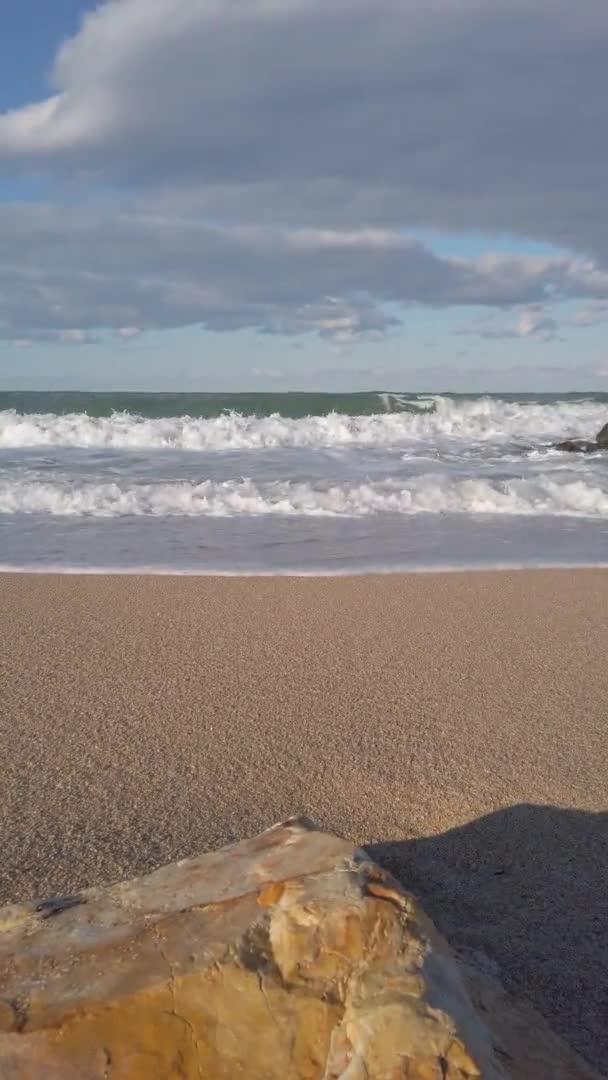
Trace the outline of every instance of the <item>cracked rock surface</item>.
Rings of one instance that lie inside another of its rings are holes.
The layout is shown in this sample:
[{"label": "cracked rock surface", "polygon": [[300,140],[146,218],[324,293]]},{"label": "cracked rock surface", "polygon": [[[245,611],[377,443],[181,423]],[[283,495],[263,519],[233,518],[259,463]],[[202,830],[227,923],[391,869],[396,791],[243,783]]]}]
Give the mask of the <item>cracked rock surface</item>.
[{"label": "cracked rock surface", "polygon": [[594,1075],[526,1004],[516,1002],[475,970],[459,965],[414,898],[349,842],[320,832],[305,821],[289,821],[249,840],[111,887],[0,910],[0,1077],[4,1080],[256,1080],[514,1080],[590,1080]]}]

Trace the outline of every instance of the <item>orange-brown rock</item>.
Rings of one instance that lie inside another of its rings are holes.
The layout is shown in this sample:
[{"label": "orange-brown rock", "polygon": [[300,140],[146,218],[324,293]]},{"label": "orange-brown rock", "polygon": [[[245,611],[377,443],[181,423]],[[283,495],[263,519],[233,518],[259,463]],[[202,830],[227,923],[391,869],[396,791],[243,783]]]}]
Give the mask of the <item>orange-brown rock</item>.
[{"label": "orange-brown rock", "polygon": [[594,1075],[534,1014],[522,1013],[499,989],[485,987],[471,971],[465,974],[479,1011],[473,1005],[461,971],[448,948],[411,896],[348,842],[316,831],[304,822],[292,821],[224,850],[174,864],[148,876],[107,888],[0,911],[0,1080],[368,1080],[458,1080],[516,1078],[535,1080],[589,1080]]}]

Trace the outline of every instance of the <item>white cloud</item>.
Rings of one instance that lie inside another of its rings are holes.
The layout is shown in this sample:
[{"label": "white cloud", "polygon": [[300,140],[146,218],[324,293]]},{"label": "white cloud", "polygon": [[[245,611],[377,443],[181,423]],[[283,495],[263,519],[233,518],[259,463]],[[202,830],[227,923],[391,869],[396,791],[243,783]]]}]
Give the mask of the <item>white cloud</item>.
[{"label": "white cloud", "polygon": [[204,225],[195,219],[144,214],[136,210],[68,209],[32,204],[0,208],[0,338],[56,338],[72,344],[94,339],[96,330],[109,327],[123,341],[131,340],[141,331],[199,324],[218,331],[250,328],[277,334],[316,333],[334,343],[347,344],[389,330],[415,304],[439,307],[474,303],[488,308],[533,305],[523,317],[517,333],[535,335],[548,332],[547,315],[542,313],[544,298],[608,298],[608,276],[584,258],[495,255],[470,260],[441,257],[399,232],[309,230]]},{"label": "white cloud", "polygon": [[50,97],[0,116],[0,159],[6,169],[42,168],[125,187],[178,189],[200,213],[218,219],[303,223],[426,226],[514,231],[608,258],[608,220],[605,210],[608,170],[606,63],[608,35],[605,0],[462,0],[451,5],[439,0],[253,0],[107,0],[86,17],[78,34],[62,46],[52,68]]},{"label": "white cloud", "polygon": [[[516,325],[503,325],[494,314],[486,314],[479,317],[471,323],[456,330],[457,334],[474,335],[488,339],[528,338],[540,342],[548,342],[554,340],[562,326],[576,330],[608,321],[608,301],[601,299],[592,299],[571,316],[556,319],[542,303],[529,304],[520,314]],[[584,290],[583,283],[589,279],[589,268],[579,266],[578,279]],[[565,271],[565,277],[578,276],[573,268]],[[552,285],[552,299],[559,299]],[[568,295],[567,290],[561,292],[562,298]],[[596,285],[600,278],[596,278]]]},{"label": "white cloud", "polygon": [[137,338],[141,333],[140,327],[129,326],[117,328],[115,332],[117,337],[126,342]]},{"label": "white cloud", "polygon": [[[455,331],[457,335],[476,336],[484,339],[493,340],[527,338],[540,342],[547,342],[553,340],[559,331],[559,321],[540,303],[534,303],[526,306],[520,313],[516,323],[505,324],[495,313],[487,313],[480,316],[470,324],[460,327]],[[570,277],[570,271],[566,269],[566,277]]]},{"label": "white cloud", "polygon": [[[547,306],[563,298],[582,301],[575,325],[590,325],[608,312],[608,171],[606,54],[608,37],[605,0],[458,0],[331,0],[106,0],[84,18],[80,31],[62,46],[52,64],[49,97],[0,115],[0,167],[6,172],[35,172],[75,181],[87,194],[88,210],[36,205],[0,208],[0,339],[84,344],[106,327],[125,345],[149,329],[199,324],[218,331],[245,328],[280,334],[314,333],[341,347],[388,332],[412,305],[476,305],[520,311],[519,321],[487,321],[476,330],[482,336],[550,341],[558,328]],[[564,254],[526,256],[488,252],[478,258],[440,257],[406,235],[415,226],[509,232],[553,241]]]},{"label": "white cloud", "polygon": [[517,329],[518,335],[522,337],[530,337],[538,340],[547,341],[553,338],[558,328],[558,325],[555,319],[546,313],[545,309],[539,305],[531,305],[523,311],[520,317]]}]

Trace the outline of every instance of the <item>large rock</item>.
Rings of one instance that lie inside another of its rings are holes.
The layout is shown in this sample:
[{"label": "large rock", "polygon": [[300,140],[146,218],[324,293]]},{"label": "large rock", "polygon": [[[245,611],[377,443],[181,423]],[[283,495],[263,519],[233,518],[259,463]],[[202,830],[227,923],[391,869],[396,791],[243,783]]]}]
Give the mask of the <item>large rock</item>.
[{"label": "large rock", "polygon": [[595,1075],[529,1010],[523,1010],[474,971],[461,971],[445,943],[410,895],[348,842],[316,831],[305,822],[293,821],[221,851],[173,864],[148,876],[115,886],[0,911],[0,1077],[4,1080],[296,1080],[450,1080],[517,1078],[536,1080],[589,1080]]},{"label": "large rock", "polygon": [[592,453],[601,450],[608,450],[608,422],[599,432],[595,441],[579,439],[568,439],[562,442],[555,444],[555,449],[568,452],[583,453]]},{"label": "large rock", "polygon": [[579,439],[569,439],[554,445],[555,449],[566,452],[579,453],[592,453],[597,451],[600,447],[598,443]]}]

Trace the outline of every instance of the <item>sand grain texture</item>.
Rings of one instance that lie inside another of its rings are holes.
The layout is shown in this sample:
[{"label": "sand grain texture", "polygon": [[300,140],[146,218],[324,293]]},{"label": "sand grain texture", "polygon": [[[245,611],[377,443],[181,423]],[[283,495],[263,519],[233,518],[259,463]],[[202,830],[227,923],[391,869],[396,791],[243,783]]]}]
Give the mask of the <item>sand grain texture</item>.
[{"label": "sand grain texture", "polygon": [[192,578],[5,575],[0,578],[0,648],[2,772],[0,901],[65,892],[135,874],[254,833],[294,813],[306,812],[323,827],[375,845],[372,852],[399,873],[456,947],[499,969],[510,989],[524,989],[561,1034],[600,1069],[608,1068],[608,959],[608,571],[580,570],[377,576],[354,578]]}]

